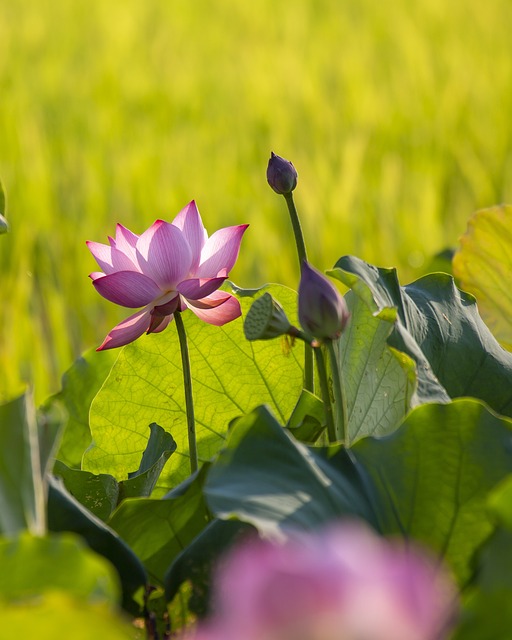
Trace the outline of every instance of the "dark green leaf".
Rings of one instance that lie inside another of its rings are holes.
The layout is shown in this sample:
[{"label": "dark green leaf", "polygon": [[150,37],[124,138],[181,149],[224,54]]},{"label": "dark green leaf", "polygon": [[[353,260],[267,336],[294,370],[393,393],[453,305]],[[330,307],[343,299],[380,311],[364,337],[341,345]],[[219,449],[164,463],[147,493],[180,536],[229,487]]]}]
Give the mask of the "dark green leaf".
[{"label": "dark green leaf", "polygon": [[64,487],[60,481],[50,477],[49,484],[48,509],[48,523],[49,529],[55,532],[62,532],[69,531],[81,535],[92,549],[109,560],[117,570],[121,581],[123,606],[132,613],[136,614],[140,613],[139,606],[134,600],[134,596],[138,589],[145,584],[147,580],[145,570],[139,559],[123,540],[109,527],[80,504]]},{"label": "dark green leaf", "polygon": [[212,571],[221,556],[233,545],[255,530],[247,523],[231,520],[227,521],[215,519],[178,555],[166,573],[164,580],[167,601],[172,601],[177,594],[182,584],[187,581],[191,584],[192,592],[187,607],[186,616],[189,612],[202,617],[207,614],[212,576]]},{"label": "dark green leaf", "polygon": [[26,394],[0,407],[0,533],[11,535],[25,529],[40,536],[45,530],[45,486],[42,473],[38,431],[32,397]]},{"label": "dark green leaf", "polygon": [[147,446],[143,454],[140,466],[136,472],[130,473],[128,479],[119,483],[119,500],[129,497],[149,497],[168,459],[176,450],[176,444],[172,436],[155,423],[150,424],[150,435]]},{"label": "dark green leaf", "polygon": [[192,478],[188,481],[182,494],[159,500],[142,498],[125,500],[112,515],[109,524],[133,550],[144,564],[147,570],[157,582],[162,583],[165,571],[174,559],[202,530],[211,518],[203,496],[202,489],[208,464]]},{"label": "dark green leaf", "polygon": [[107,474],[101,474],[97,475],[81,470],[71,469],[58,460],[54,464],[53,472],[56,477],[61,477],[68,492],[85,507],[100,519],[106,521],[118,504],[119,492],[119,487],[117,481],[111,476]]},{"label": "dark green leaf", "polygon": [[352,465],[345,455],[346,467],[341,474],[321,457],[314,454],[303,445],[294,440],[279,424],[266,407],[259,407],[251,413],[239,419],[230,432],[226,445],[213,465],[205,487],[205,494],[211,509],[221,519],[237,518],[254,525],[259,531],[279,537],[290,527],[310,529],[345,514],[358,515],[373,523],[373,517],[370,507],[358,483],[357,472],[352,469],[353,477],[347,472]]},{"label": "dark green leaf", "polygon": [[493,524],[488,512],[487,501],[490,491],[512,471],[512,422],[499,418],[477,400],[461,399],[448,404],[419,406],[408,415],[400,429],[392,435],[379,439],[368,438],[357,443],[351,452],[372,481],[365,486],[374,486],[373,504],[379,515],[379,529],[385,533],[397,533],[425,542],[443,557],[451,567],[460,583],[464,584],[471,575],[470,560],[475,551],[493,530]]},{"label": "dark green leaf", "polygon": [[393,332],[388,340],[389,345],[407,354],[416,361],[418,379],[417,402],[446,401],[446,393],[451,397],[472,396],[483,400],[501,414],[512,416],[512,355],[502,349],[480,317],[473,296],[457,289],[451,277],[445,274],[430,274],[405,287],[400,287],[394,270],[376,268],[354,257],[347,256],[339,260],[331,274],[352,288],[357,295],[364,299],[374,312],[394,306],[398,315]]}]

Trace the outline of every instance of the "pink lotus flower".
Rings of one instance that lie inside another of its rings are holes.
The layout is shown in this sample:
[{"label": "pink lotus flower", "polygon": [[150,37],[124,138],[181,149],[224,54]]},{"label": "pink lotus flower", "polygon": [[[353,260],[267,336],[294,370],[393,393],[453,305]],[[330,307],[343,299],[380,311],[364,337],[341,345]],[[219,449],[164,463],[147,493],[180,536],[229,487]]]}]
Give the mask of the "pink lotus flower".
[{"label": "pink lotus flower", "polygon": [[214,594],[214,617],[198,630],[194,640],[356,640],[439,640],[447,637],[456,609],[456,590],[450,579],[436,560],[420,550],[404,543],[387,541],[377,536],[364,526],[353,521],[316,534],[309,534],[280,546],[263,541],[252,541],[235,549],[219,567]]},{"label": "pink lotus flower", "polygon": [[142,308],[112,329],[98,349],[102,350],[126,345],[146,333],[159,332],[166,328],[176,311],[183,311],[188,308],[201,319],[210,324],[220,326],[237,318],[241,313],[238,300],[228,293],[218,290],[226,279],[238,256],[242,237],[248,225],[242,225],[223,228],[208,237],[195,202],[191,201],[175,218],[171,224],[159,219],[139,237],[120,224],[117,225],[115,239],[109,236],[109,245],[88,241],[87,245],[102,271],[89,274],[96,289],[104,297],[114,303],[129,308]]}]

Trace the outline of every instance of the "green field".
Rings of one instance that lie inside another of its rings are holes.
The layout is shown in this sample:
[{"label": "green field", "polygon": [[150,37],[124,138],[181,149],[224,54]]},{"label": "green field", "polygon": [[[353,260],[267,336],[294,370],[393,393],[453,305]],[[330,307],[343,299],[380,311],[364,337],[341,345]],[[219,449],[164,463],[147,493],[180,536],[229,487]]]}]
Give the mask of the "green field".
[{"label": "green field", "polygon": [[512,5],[509,0],[389,0],[298,0],[293,2],[227,0],[184,2],[173,0],[0,0],[0,175],[7,192],[11,232],[0,239],[2,305],[0,309],[0,398],[12,396],[27,382],[34,383],[39,401],[58,387],[60,375],[84,349],[98,345],[112,325],[127,313],[97,296],[87,276],[96,266],[85,246],[86,239],[105,241],[118,221],[139,233],[160,216],[169,220],[190,200],[195,197],[207,228],[250,222],[232,279],[244,287],[277,280],[296,287],[299,272],[284,202],[266,186],[265,171],[270,149],[294,161],[300,175],[295,199],[301,212],[312,262],[321,269],[329,268],[342,254],[351,253],[384,266],[398,265],[403,281],[423,273],[434,253],[457,242],[469,215],[476,209],[512,199]]}]

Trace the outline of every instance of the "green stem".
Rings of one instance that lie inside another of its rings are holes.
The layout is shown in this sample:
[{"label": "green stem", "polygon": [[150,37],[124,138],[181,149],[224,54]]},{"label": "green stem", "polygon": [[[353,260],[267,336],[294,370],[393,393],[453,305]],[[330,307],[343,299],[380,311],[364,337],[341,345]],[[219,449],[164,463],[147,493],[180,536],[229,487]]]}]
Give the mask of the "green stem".
[{"label": "green stem", "polygon": [[300,269],[302,266],[302,261],[307,260],[307,256],[304,238],[297,210],[294,201],[292,192],[284,195],[288,208],[296,243]]},{"label": "green stem", "polygon": [[341,371],[339,367],[333,340],[326,340],[325,342],[329,354],[333,384],[333,388],[336,411],[336,431],[337,439],[343,441],[346,448],[349,448],[349,435],[347,425],[347,408],[345,395],[343,392]]},{"label": "green stem", "polygon": [[[289,212],[296,243],[300,269],[301,271],[303,261],[307,259],[306,247],[302,230],[297,210],[294,201],[292,192],[284,195]],[[304,355],[304,388],[314,394],[314,379],[313,354],[310,346],[306,343]]]},{"label": "green stem", "polygon": [[328,380],[325,362],[321,346],[313,348],[316,357],[318,376],[319,378],[326,420],[328,437],[331,444],[336,442],[337,440],[332,407],[330,396]]},{"label": "green stem", "polygon": [[194,473],[198,468],[198,458],[196,438],[194,410],[191,374],[187,339],[184,324],[181,316],[181,312],[175,311],[174,316],[178,334],[181,352],[184,386],[187,420],[189,449],[191,473]]}]

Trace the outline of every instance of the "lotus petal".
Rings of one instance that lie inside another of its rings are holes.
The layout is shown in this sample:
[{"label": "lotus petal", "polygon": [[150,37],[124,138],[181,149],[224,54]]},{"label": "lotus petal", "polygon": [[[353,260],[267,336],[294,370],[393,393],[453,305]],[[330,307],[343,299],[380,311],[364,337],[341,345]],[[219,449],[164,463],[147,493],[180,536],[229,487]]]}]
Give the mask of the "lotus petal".
[{"label": "lotus petal", "polygon": [[96,349],[99,351],[122,346],[134,341],[146,331],[149,325],[150,319],[150,309],[144,308],[115,326],[106,337],[101,345]]},{"label": "lotus petal", "polygon": [[183,235],[188,243],[192,252],[192,259],[191,272],[193,273],[198,268],[200,261],[202,249],[208,238],[208,235],[205,229],[194,199],[190,203],[179,212],[173,221],[172,224],[181,230]]},{"label": "lotus petal", "polygon": [[142,272],[151,278],[164,290],[175,289],[177,284],[182,280],[186,278],[189,273],[192,262],[192,252],[180,229],[173,225],[158,219],[154,224],[139,237],[136,248],[138,262]]},{"label": "lotus petal", "polygon": [[100,295],[114,303],[129,308],[137,308],[147,305],[162,294],[162,292],[156,283],[149,277],[141,273],[133,271],[119,271],[93,280],[94,285]]},{"label": "lotus petal", "polygon": [[210,324],[217,326],[221,326],[237,318],[241,315],[241,309],[238,301],[234,296],[218,291],[199,301],[187,300],[187,306],[198,318]]},{"label": "lotus petal", "polygon": [[202,278],[217,277],[221,271],[227,274],[231,269],[235,263],[239,253],[242,236],[249,225],[239,225],[221,229],[214,233],[206,242],[201,253],[201,262],[194,275]]}]

